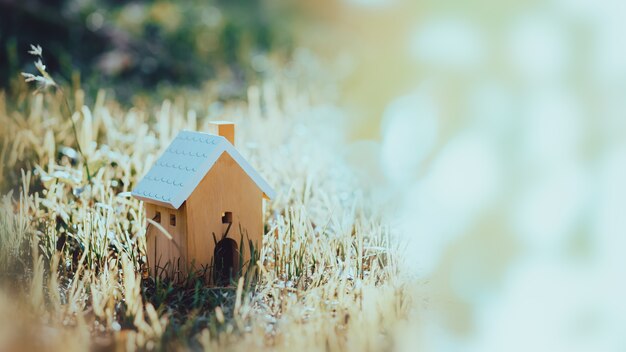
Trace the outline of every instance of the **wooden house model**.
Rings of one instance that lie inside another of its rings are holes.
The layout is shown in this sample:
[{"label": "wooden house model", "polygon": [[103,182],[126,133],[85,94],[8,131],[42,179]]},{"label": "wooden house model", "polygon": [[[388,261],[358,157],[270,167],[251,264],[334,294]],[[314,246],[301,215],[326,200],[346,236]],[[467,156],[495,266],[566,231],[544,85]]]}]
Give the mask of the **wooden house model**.
[{"label": "wooden house model", "polygon": [[[144,201],[146,216],[148,220],[146,235],[148,265],[151,275],[158,275],[164,270],[170,274],[178,271],[183,273],[209,267],[217,283],[225,283],[239,271],[242,257],[244,264],[250,261],[249,240],[260,251],[264,230],[264,219],[263,200],[274,198],[275,192],[259,174],[234,147],[235,125],[227,122],[214,122],[218,135],[188,131],[180,132],[132,192],[133,196]],[[240,248],[246,249],[240,254]]]}]

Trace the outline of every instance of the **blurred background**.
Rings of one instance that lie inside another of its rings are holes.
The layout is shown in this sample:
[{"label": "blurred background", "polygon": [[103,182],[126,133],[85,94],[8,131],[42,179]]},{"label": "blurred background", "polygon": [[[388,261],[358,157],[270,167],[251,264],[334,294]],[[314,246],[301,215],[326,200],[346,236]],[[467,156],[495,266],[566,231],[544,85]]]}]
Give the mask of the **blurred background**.
[{"label": "blurred background", "polygon": [[388,213],[405,251],[406,272],[416,291],[415,331],[407,337],[407,346],[425,350],[526,351],[626,350],[626,254],[626,44],[626,2],[621,0],[475,1],[408,0],[192,1],[0,0],[0,83],[9,90],[18,72],[29,68],[28,43],[41,43],[50,69],[69,80],[78,75],[88,93],[106,85],[118,100],[130,102],[139,94],[162,97],[177,89],[199,89],[208,81],[221,81],[220,98],[245,98],[246,87],[286,73],[280,69],[305,56],[315,79],[333,82],[325,96],[348,143],[343,153]]},{"label": "blurred background", "polygon": [[63,0],[0,0],[0,43],[2,50],[0,57],[0,83],[6,85],[31,61],[25,49],[33,42],[45,47],[48,68],[68,80],[80,77],[84,88],[93,90],[105,86],[110,88],[118,100],[128,102],[134,96],[144,92],[166,94],[182,86],[198,88],[208,80],[217,79],[226,82],[221,95],[226,98],[242,96],[249,79],[262,77],[267,70],[270,55],[277,61],[292,51],[292,37],[289,31],[291,17],[284,14],[289,8],[266,1],[203,1],[199,0],[173,1]]}]

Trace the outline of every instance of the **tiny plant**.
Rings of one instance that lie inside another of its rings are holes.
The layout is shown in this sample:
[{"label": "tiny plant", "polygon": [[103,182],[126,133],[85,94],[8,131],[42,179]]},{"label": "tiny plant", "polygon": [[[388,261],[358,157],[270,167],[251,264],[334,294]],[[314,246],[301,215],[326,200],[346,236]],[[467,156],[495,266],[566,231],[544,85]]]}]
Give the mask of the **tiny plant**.
[{"label": "tiny plant", "polygon": [[79,141],[76,125],[72,117],[74,113],[73,109],[71,109],[69,102],[61,86],[59,86],[47,71],[46,66],[43,62],[43,51],[41,45],[32,45],[31,43],[28,53],[36,57],[37,59],[34,64],[39,74],[37,75],[31,73],[23,72],[21,73],[27,83],[32,82],[36,82],[38,85],[37,89],[35,93],[42,91],[48,88],[53,88],[59,91],[64,101],[69,114],[69,119],[71,123],[76,145],[76,148],[83,159],[88,181],[91,182],[91,175],[87,161],[82,151]]}]

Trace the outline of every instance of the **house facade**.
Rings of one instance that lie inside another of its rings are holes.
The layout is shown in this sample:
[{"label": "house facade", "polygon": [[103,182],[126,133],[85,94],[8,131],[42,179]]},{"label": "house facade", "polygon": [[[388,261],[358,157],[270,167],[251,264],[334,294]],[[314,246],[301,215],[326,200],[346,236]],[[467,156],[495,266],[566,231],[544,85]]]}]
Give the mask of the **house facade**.
[{"label": "house facade", "polygon": [[251,259],[250,241],[256,251],[260,251],[264,232],[263,201],[274,196],[273,190],[236,150],[229,139],[234,140],[234,134],[221,136],[197,132],[181,131],[160,158],[132,192],[133,196],[144,201],[147,222],[146,241],[146,255],[151,275],[173,274],[178,273],[185,274],[190,270],[205,270],[212,273],[214,279],[223,283],[237,274]]}]

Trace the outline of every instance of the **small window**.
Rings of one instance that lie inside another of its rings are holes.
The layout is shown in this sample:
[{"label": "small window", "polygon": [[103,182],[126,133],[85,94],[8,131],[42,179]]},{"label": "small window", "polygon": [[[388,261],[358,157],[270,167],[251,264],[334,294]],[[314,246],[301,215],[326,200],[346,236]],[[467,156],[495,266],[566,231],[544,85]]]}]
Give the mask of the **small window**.
[{"label": "small window", "polygon": [[170,214],[170,225],[172,226],[176,226],[176,218],[175,214]]},{"label": "small window", "polygon": [[161,214],[158,210],[157,212],[156,210],[155,215],[153,219],[155,222],[160,223],[161,221]]},{"label": "small window", "polygon": [[222,223],[225,224],[231,224],[232,222],[232,212],[225,212],[223,213],[222,214]]}]

